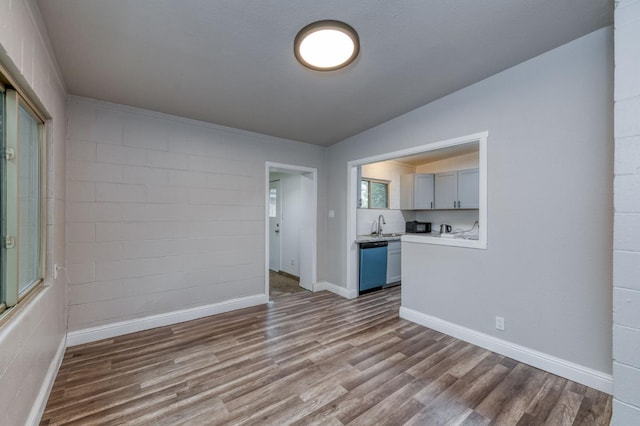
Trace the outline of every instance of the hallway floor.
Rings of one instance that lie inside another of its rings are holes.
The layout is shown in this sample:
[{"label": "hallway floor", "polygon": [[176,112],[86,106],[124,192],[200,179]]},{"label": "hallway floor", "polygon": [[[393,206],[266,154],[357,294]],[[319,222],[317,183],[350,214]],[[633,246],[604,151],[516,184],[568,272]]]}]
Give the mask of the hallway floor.
[{"label": "hallway floor", "polygon": [[272,298],[290,294],[305,292],[308,291],[299,286],[299,281],[286,276],[274,271],[270,270],[269,273],[269,288],[270,298]]}]

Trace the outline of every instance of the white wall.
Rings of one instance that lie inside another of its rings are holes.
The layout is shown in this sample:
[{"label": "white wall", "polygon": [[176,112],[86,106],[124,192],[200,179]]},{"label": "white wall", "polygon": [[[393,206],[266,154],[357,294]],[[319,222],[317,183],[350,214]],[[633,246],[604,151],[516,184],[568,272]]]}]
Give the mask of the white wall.
[{"label": "white wall", "polygon": [[[265,162],[269,161],[317,168],[319,173],[319,210],[325,211],[325,148],[274,138],[137,109],[72,97],[68,104],[68,158],[67,246],[69,279],[70,330],[78,330],[185,309],[225,302],[236,298],[264,294],[265,236],[264,232]],[[323,265],[325,225],[323,213],[318,224],[319,265]]]},{"label": "white wall", "polygon": [[383,233],[396,233],[405,231],[405,222],[415,220],[415,213],[410,211],[403,211],[399,210],[400,204],[400,176],[406,174],[412,174],[416,172],[416,167],[394,160],[389,160],[370,164],[362,165],[362,178],[370,178],[390,181],[389,188],[389,209],[364,209],[358,208],[356,213],[357,221],[357,235],[366,235],[371,233],[372,229],[372,223],[377,222],[380,214],[384,216],[386,224],[383,227]]},{"label": "white wall", "polygon": [[0,62],[51,118],[46,124],[48,160],[47,209],[47,249],[45,287],[36,298],[17,310],[16,314],[0,326],[0,418],[3,425],[20,425],[38,422],[63,353],[65,329],[65,275],[63,271],[53,280],[53,264],[65,265],[64,238],[65,161],[65,89],[58,72],[43,22],[34,1],[29,0],[0,1]]},{"label": "white wall", "polygon": [[[606,28],[595,32],[337,144],[329,148],[329,209],[336,210],[335,218],[329,220],[328,252],[334,269],[328,272],[328,281],[344,287],[346,282],[346,248],[347,165],[349,161],[488,130],[488,250],[403,243],[403,307],[490,335],[606,373],[611,373],[612,175],[613,154],[611,104],[612,96],[612,29]],[[496,314],[506,318],[506,330],[501,332],[494,329]]]},{"label": "white wall", "polygon": [[281,240],[281,261],[280,270],[299,277],[300,275],[299,263],[300,259],[300,239],[303,233],[302,226],[302,176],[298,174],[278,173],[271,173],[271,180],[279,179],[281,183],[282,211],[282,219],[280,236]]},{"label": "white wall", "polygon": [[432,222],[432,230],[439,232],[441,223],[451,225],[454,232],[457,231],[469,230],[479,218],[479,212],[476,208],[472,210],[444,210],[422,211],[416,212],[416,220],[422,222]]},{"label": "white wall", "polygon": [[366,178],[379,179],[389,181],[389,209],[400,209],[400,175],[411,174],[416,173],[416,167],[395,160],[391,160],[381,162],[366,164],[361,167],[361,172],[362,178]]},{"label": "white wall", "polygon": [[618,5],[615,12],[615,181],[615,191],[613,297],[614,306],[613,351],[614,396],[612,424],[622,426],[640,423],[640,197],[640,0],[623,0]]},{"label": "white wall", "polygon": [[383,233],[404,233],[406,228],[405,226],[407,221],[412,221],[416,220],[416,212],[411,211],[380,209],[357,209],[357,235],[367,235],[377,228],[373,228],[373,222],[378,222],[378,217],[382,214],[386,223],[382,225]]}]

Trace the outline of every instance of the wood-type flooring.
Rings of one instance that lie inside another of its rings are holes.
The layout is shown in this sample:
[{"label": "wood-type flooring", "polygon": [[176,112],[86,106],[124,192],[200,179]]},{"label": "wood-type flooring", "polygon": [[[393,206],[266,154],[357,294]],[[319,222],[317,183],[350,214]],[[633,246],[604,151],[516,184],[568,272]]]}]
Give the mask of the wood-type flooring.
[{"label": "wood-type flooring", "polygon": [[609,425],[612,398],[605,394],[399,318],[400,287],[395,287],[350,300],[327,292],[294,294],[276,299],[269,304],[68,348],[40,425],[246,425],[312,425],[486,425]]}]

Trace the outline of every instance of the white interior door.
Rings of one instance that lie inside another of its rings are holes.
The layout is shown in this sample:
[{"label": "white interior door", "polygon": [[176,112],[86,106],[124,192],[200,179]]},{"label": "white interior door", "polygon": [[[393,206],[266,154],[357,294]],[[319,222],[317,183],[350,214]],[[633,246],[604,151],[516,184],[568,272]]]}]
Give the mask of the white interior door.
[{"label": "white interior door", "polygon": [[282,211],[281,188],[280,180],[273,181],[270,181],[269,188],[269,269],[277,272],[280,270],[281,260],[281,245],[280,228]]}]

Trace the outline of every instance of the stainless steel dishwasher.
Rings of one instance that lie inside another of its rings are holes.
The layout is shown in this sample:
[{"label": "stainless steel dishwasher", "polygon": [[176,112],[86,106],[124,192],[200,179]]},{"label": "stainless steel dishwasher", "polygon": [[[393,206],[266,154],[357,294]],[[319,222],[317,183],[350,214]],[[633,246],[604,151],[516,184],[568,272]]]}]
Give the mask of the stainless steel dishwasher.
[{"label": "stainless steel dishwasher", "polygon": [[387,268],[387,251],[388,241],[375,241],[371,242],[360,243],[359,258],[359,294],[365,293],[369,291],[377,290],[386,284]]}]

